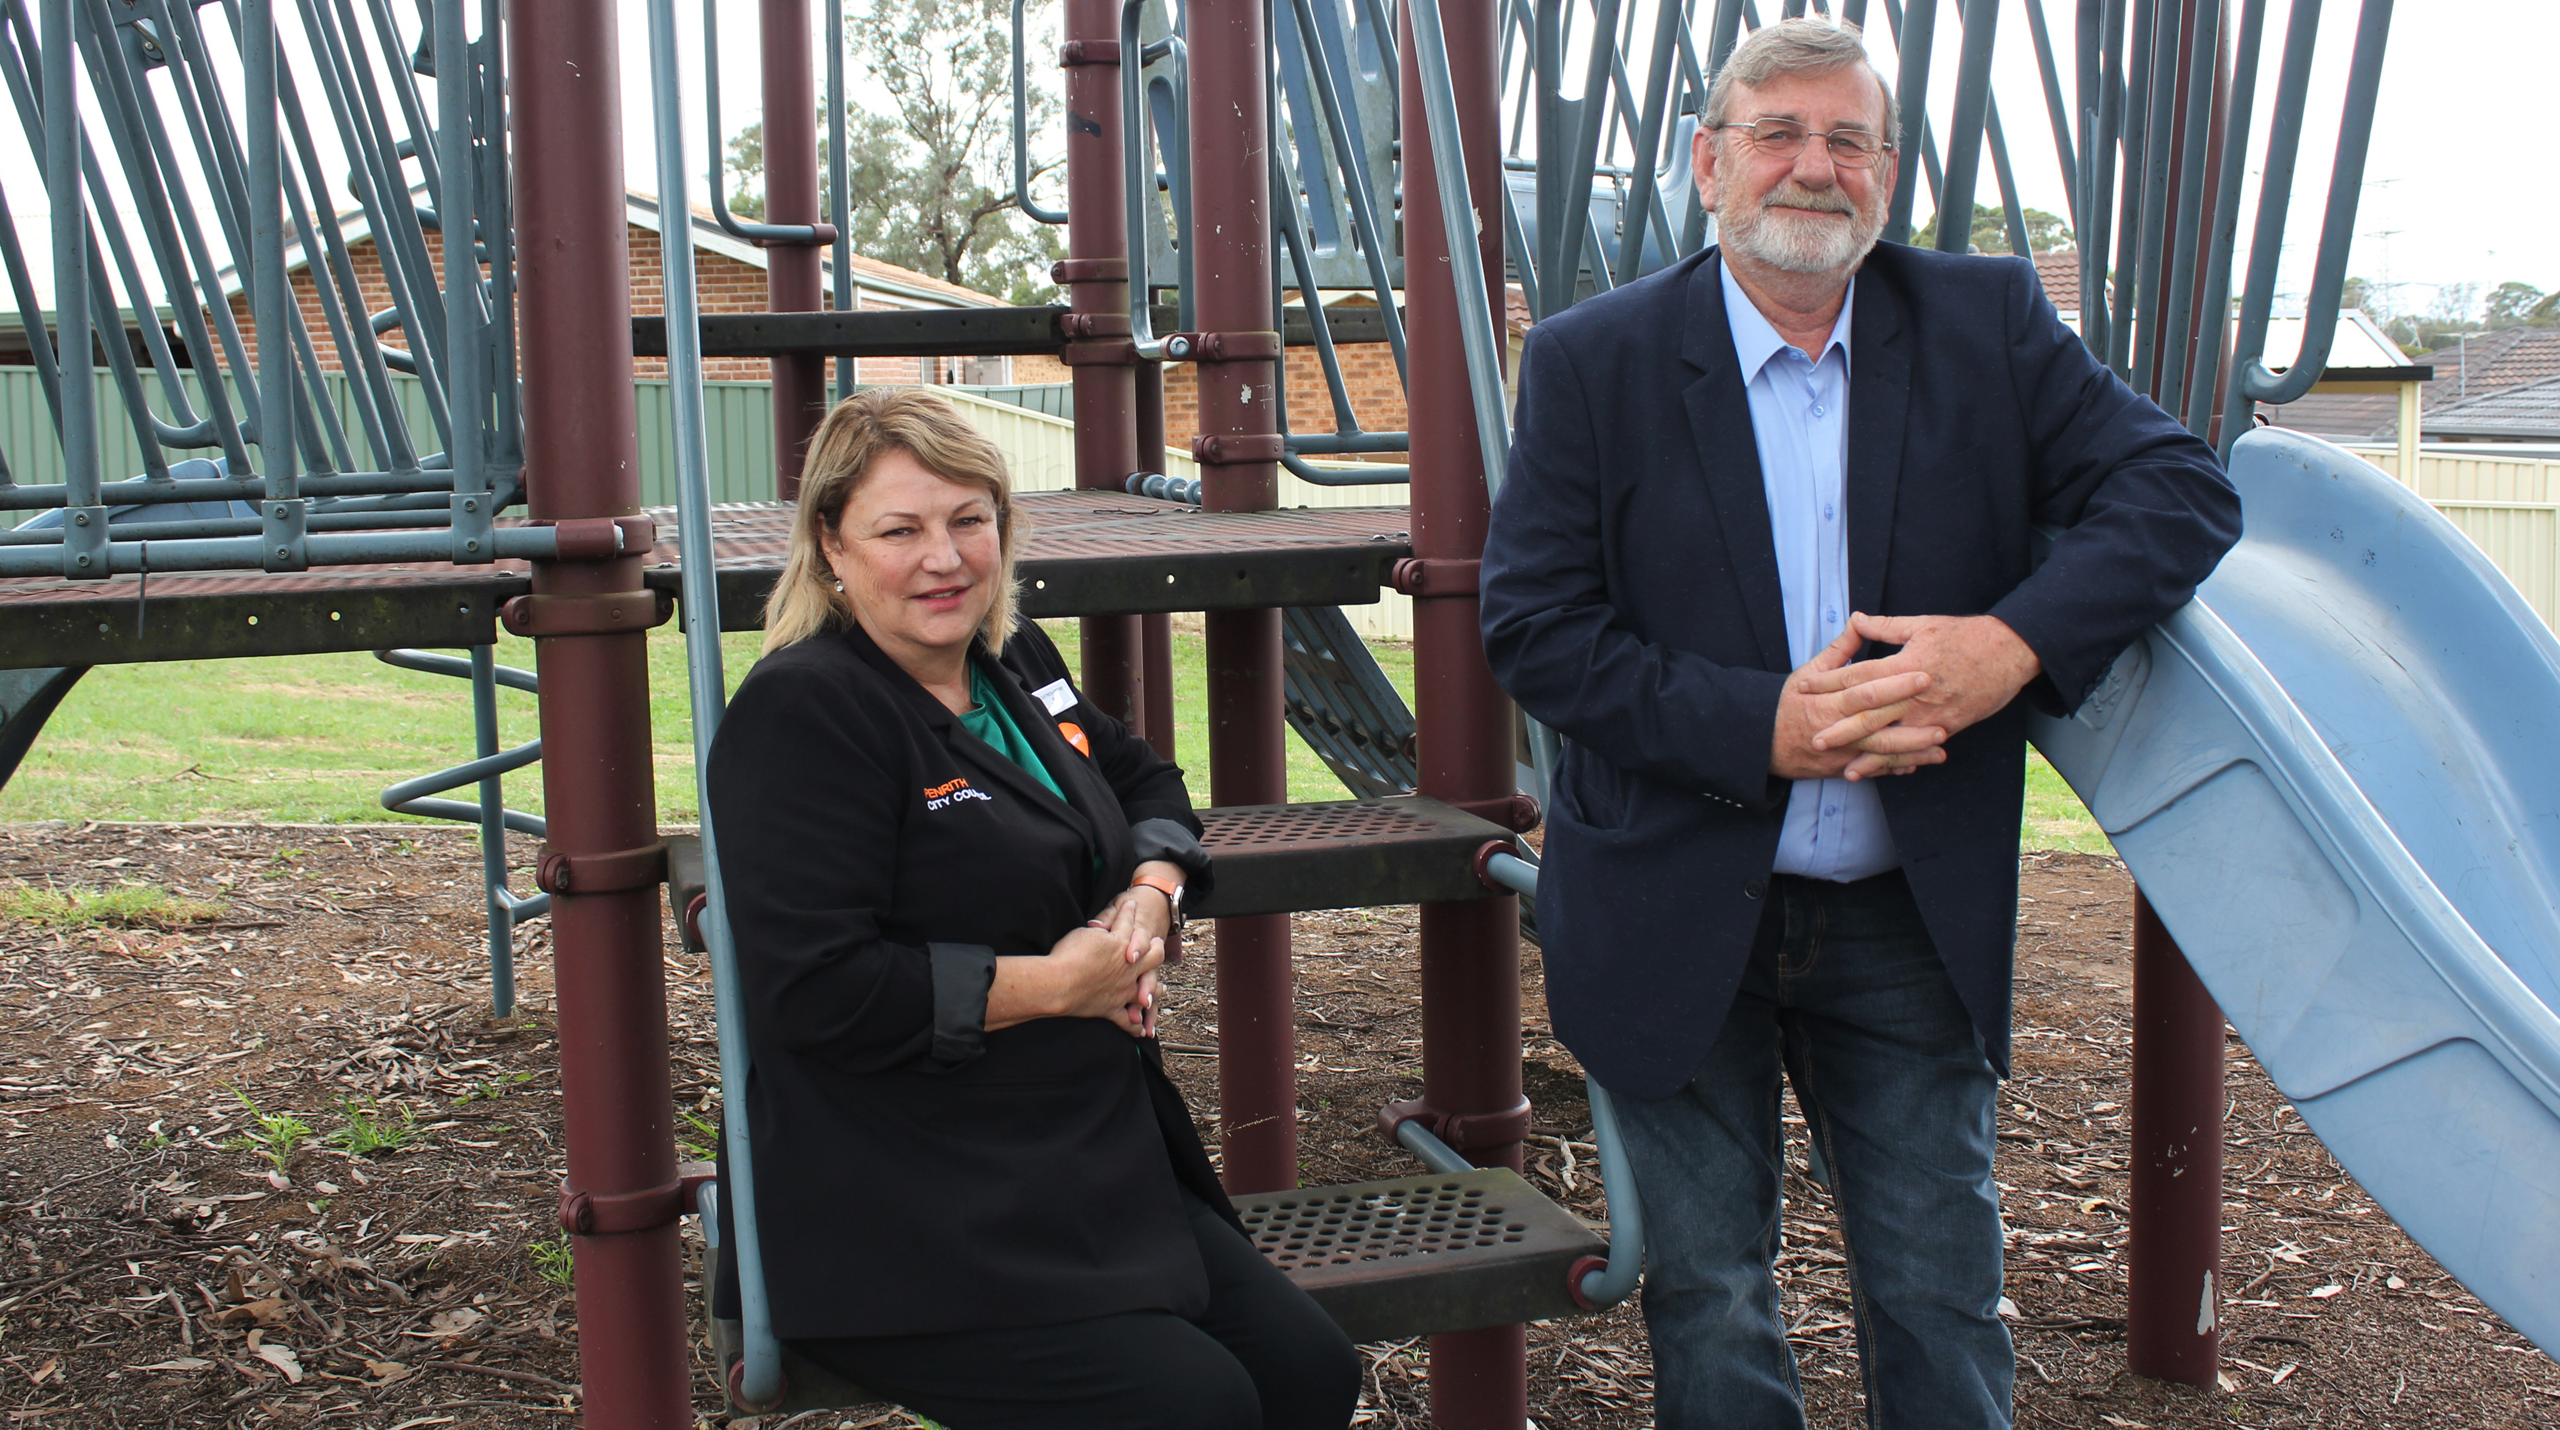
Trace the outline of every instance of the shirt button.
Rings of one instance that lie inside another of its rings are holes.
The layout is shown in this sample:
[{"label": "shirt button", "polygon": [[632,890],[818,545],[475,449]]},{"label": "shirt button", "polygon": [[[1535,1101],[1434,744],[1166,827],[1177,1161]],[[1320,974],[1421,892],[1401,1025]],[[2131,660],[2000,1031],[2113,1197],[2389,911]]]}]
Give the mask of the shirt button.
[{"label": "shirt button", "polygon": [[1836,625],[1839,621],[1839,617],[1836,609],[1826,608],[1825,615],[1826,621]]},{"label": "shirt button", "polygon": [[1822,515],[1825,520],[1830,520],[1835,519],[1835,506],[1831,504],[1826,504],[1822,509]]},{"label": "shirt button", "polygon": [[1826,816],[1837,816],[1839,813],[1839,807],[1834,805],[1824,807],[1823,812]]},{"label": "shirt button", "polygon": [[1816,404],[1811,407],[1811,415],[1816,418],[1821,418],[1825,416],[1825,409],[1821,404]]}]

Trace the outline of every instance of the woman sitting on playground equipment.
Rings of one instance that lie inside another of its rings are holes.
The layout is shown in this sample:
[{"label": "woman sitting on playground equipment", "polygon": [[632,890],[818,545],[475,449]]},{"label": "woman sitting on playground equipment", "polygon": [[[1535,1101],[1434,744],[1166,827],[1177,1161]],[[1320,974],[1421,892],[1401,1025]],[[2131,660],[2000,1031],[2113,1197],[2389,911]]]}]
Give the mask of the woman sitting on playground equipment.
[{"label": "woman sitting on playground equipment", "polygon": [[941,397],[914,388],[867,390],[837,405],[812,436],[786,562],[768,606],[764,656],[739,689],[717,736],[708,779],[754,1067],[744,1103],[773,1326],[802,1355],[957,1430],[1000,1426],[1341,1427],[1360,1386],[1357,1356],[1338,1328],[1245,1239],[1154,1041],[1156,972],[1185,891],[1205,890],[1210,872],[1181,772],[1080,695],[1048,636],[1016,618],[1013,568],[1020,532],[1002,454]]}]

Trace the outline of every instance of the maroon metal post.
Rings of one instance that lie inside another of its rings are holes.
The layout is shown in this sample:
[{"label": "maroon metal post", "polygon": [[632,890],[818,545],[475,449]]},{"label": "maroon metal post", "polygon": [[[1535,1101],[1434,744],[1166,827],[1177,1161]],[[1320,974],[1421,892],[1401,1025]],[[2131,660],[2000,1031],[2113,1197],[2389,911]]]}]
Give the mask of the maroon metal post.
[{"label": "maroon metal post", "polygon": [[[1078,488],[1120,490],[1128,475],[1137,470],[1135,358],[1126,321],[1129,249],[1122,165],[1123,128],[1117,43],[1119,7],[1114,0],[1067,0],[1062,54],[1068,112],[1068,259],[1052,270],[1070,295],[1068,360],[1074,389],[1076,481]],[[1137,616],[1085,616],[1081,623],[1081,685],[1087,698],[1133,729],[1143,728],[1141,638]]]},{"label": "maroon metal post", "polygon": [[[1415,674],[1420,792],[1508,823],[1516,787],[1512,708],[1489,670],[1480,639],[1473,563],[1481,558],[1489,518],[1489,496],[1461,340],[1461,323],[1426,116],[1409,28],[1401,41],[1407,327],[1411,345],[1408,383],[1413,561],[1397,584],[1415,593]],[[1518,1167],[1531,1112],[1522,1094],[1517,901],[1507,897],[1421,907],[1425,1102],[1445,1138],[1479,1165]],[[1525,1421],[1525,1328],[1514,1326],[1433,1337],[1431,1361],[1432,1423],[1443,1430],[1513,1430]],[[1498,34],[1496,0],[1445,0],[1441,6],[1470,189],[1480,210],[1500,193]],[[1501,229],[1487,222],[1475,234],[1492,313],[1503,313]]]},{"label": "maroon metal post", "polygon": [[2195,1386],[2213,1386],[2218,1372],[2223,1134],[2225,1091],[2225,1018],[2147,902],[2136,892],[2134,943],[2134,1015],[2128,1337],[2128,1367],[2137,1374]]},{"label": "maroon metal post", "polygon": [[[760,0],[763,125],[767,223],[817,225],[825,221],[820,206],[816,140],[816,87],[810,52],[811,29],[805,0]],[[778,498],[796,501],[808,439],[823,414],[827,398],[825,357],[819,353],[774,357],[771,368]],[[824,306],[821,248],[814,244],[773,244],[766,246],[768,307],[773,312],[818,311]]]},{"label": "maroon metal post", "polygon": [[[639,495],[615,4],[610,0],[555,0],[509,7],[515,131],[540,138],[515,146],[515,193],[526,472],[533,517],[560,522],[637,514]],[[567,1155],[565,1198],[639,1195],[606,1220],[638,1228],[578,1235],[575,1245],[581,1369],[587,1424],[602,1430],[689,1430],[694,1423],[674,1194],[675,1167],[657,885],[558,895],[551,910]],[[608,627],[591,598],[639,596],[642,552],[603,562],[536,562],[531,585],[554,630],[537,641],[549,848],[572,861],[647,847],[656,841],[644,635]]]},{"label": "maroon metal post", "polygon": [[[1195,319],[1208,340],[1199,356],[1199,456],[1207,508],[1252,512],[1276,506],[1279,445],[1275,382],[1279,338],[1273,308],[1266,40],[1262,0],[1199,0],[1189,10]],[[1222,1142],[1225,1184],[1236,1193],[1283,1189],[1298,1185],[1294,1090],[1293,979],[1288,918],[1275,915],[1218,920],[1217,946]],[[1279,611],[1210,611],[1205,619],[1209,698],[1211,789],[1218,805],[1283,803],[1287,799]]]}]

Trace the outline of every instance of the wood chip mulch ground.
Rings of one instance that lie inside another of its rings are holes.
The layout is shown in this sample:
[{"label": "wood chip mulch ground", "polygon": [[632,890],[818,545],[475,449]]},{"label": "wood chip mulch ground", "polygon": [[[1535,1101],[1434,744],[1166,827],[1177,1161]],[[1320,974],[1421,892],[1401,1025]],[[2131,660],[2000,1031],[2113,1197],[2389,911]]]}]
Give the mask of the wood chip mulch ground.
[{"label": "wood chip mulch ground", "polygon": [[[554,1217],[563,1154],[545,924],[519,933],[521,1009],[504,1023],[489,1016],[476,846],[467,832],[430,829],[47,825],[1,827],[0,962],[0,1409],[11,1427],[514,1427],[576,1424],[580,1403],[573,1270]],[[2224,1383],[2195,1391],[2123,1371],[2130,881],[2109,859],[2047,854],[2024,863],[2016,1078],[2003,1090],[2002,1163],[2021,1426],[2119,1430],[2244,1426],[2560,1427],[2560,1370],[2447,1277],[2346,1178],[2237,1043],[2231,1045]],[[1417,1170],[1371,1129],[1380,1102],[1418,1093],[1421,1050],[1414,911],[1389,908],[1299,918],[1301,1155],[1309,1181],[1356,1181]],[[1840,1243],[1819,1186],[1791,1176],[1780,1277],[1815,1426],[1863,1424]],[[1649,1357],[1633,1306],[1530,1329],[1532,1419],[1542,1428],[1649,1426]],[[1535,947],[1524,950],[1524,1075],[1538,1115],[1529,1151],[1531,1180],[1593,1222],[1605,1222],[1579,1068],[1546,1029]],[[708,1145],[716,1074],[709,981],[694,959],[666,956],[680,1139]],[[1164,1023],[1178,1077],[1214,1126],[1214,942],[1203,935],[1170,985]],[[1427,1346],[1373,1344],[1361,1424],[1428,1425]],[[902,1413],[805,1416],[799,1430],[911,1425]],[[724,1415],[698,1342],[696,1407],[705,1424],[749,1426]],[[80,900],[138,884],[170,896],[158,910]]]}]

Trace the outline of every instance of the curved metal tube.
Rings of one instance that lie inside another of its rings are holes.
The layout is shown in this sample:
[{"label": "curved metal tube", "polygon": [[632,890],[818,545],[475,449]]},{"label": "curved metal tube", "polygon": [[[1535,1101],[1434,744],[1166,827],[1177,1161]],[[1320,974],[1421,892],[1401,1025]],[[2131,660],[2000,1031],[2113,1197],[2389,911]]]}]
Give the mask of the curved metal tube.
[{"label": "curved metal tube", "polygon": [[[812,246],[824,242],[818,225],[781,225],[739,220],[729,209],[723,170],[723,139],[720,120],[719,61],[717,0],[704,0],[703,33],[705,48],[705,112],[708,137],[708,185],[711,210],[720,229],[742,241]],[[689,208],[680,204],[671,209],[679,225],[689,220]],[[668,225],[669,206],[662,195],[660,224],[662,233]],[[668,188],[662,166],[661,189]],[[653,4],[653,69],[655,25]],[[661,84],[660,105],[667,85]]]},{"label": "curved metal tube", "polygon": [[[1595,1080],[1586,1077],[1586,1089],[1594,1126],[1594,1142],[1598,1149],[1605,1197],[1610,1211],[1611,1254],[1607,1266],[1587,1273],[1578,1289],[1582,1299],[1595,1309],[1616,1305],[1634,1291],[1641,1273],[1644,1243],[1642,1205],[1615,1115],[1611,1095]],[[1535,897],[1538,881],[1538,867],[1512,854],[1494,854],[1485,863],[1486,876],[1521,895]],[[1411,1122],[1398,1128],[1399,1139],[1414,1145],[1402,1135]]]},{"label": "curved metal tube", "polygon": [[2193,434],[2210,442],[2212,422],[2222,395],[2220,366],[2231,319],[2231,274],[2251,112],[2255,95],[2266,0],[2242,0],[2225,138],[2214,212],[2214,230],[2206,247],[2207,259],[2202,308],[2206,320],[2196,346],[2198,370],[2188,389],[2185,423]]},{"label": "curved metal tube", "polygon": [[1420,1119],[1414,1118],[1399,1123],[1396,1128],[1396,1139],[1434,1172],[1448,1174],[1478,1170],[1473,1164],[1425,1127]]},{"label": "curved metal tube", "polygon": [[[1178,334],[1162,340],[1155,338],[1149,307],[1147,274],[1148,198],[1154,184],[1146,158],[1151,123],[1143,95],[1141,65],[1125,62],[1120,66],[1123,134],[1124,204],[1128,238],[1127,291],[1132,340],[1139,360],[1157,362],[1189,358],[1190,340]],[[1120,52],[1125,58],[1143,53],[1138,37],[1144,0],[1122,0],[1119,30]]]},{"label": "curved metal tube", "polygon": [[1582,1299],[1596,1309],[1616,1305],[1635,1290],[1641,1274],[1645,1246],[1642,1205],[1615,1116],[1611,1095],[1597,1081],[1586,1076],[1586,1090],[1594,1124],[1594,1141],[1600,1157],[1603,1186],[1610,1217],[1610,1257],[1606,1266],[1586,1273],[1578,1290]]},{"label": "curved metal tube", "polygon": [[1375,486],[1404,484],[1410,482],[1410,467],[1380,465],[1358,469],[1325,469],[1311,466],[1295,451],[1285,449],[1281,461],[1283,467],[1300,480],[1321,487]]},{"label": "curved metal tube", "polygon": [[[520,898],[507,887],[506,833],[515,832],[542,839],[548,832],[543,818],[504,808],[502,775],[540,760],[542,745],[540,738],[508,750],[499,750],[495,694],[500,685],[538,695],[539,679],[533,672],[496,665],[492,646],[476,646],[467,659],[410,649],[376,651],[377,660],[399,668],[472,680],[477,758],[464,764],[402,782],[383,791],[379,800],[389,811],[480,825],[493,1007],[502,1018],[514,1011],[513,932],[516,923],[548,913],[551,897],[547,892]],[[432,797],[473,783],[480,787],[477,804]]]},{"label": "curved metal tube", "polygon": [[[2324,372],[2334,337],[2383,63],[2393,0],[2365,0],[2350,65],[2337,151],[2312,288],[2305,310],[2305,329],[2300,353],[2280,377],[2263,364],[2265,318],[2261,314],[2246,332],[2235,365],[2238,393],[2245,398],[2276,405],[2292,402],[2308,392]],[[2226,443],[2237,439],[2226,416]]]},{"label": "curved metal tube", "polygon": [[1027,89],[1024,56],[1025,37],[1024,20],[1025,0],[1013,0],[1011,77],[1013,104],[1013,144],[1015,197],[1017,205],[1025,215],[1040,223],[1054,225],[1067,223],[1069,218],[1066,210],[1050,210],[1036,203],[1029,194]]}]

